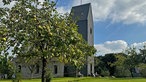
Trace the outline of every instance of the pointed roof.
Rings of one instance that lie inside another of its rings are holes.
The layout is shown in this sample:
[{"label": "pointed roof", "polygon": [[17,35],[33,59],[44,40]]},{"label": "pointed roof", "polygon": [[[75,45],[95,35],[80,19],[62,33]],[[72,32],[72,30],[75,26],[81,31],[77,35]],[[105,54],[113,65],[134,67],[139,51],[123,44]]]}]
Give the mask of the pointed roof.
[{"label": "pointed roof", "polygon": [[85,4],[84,4],[77,6],[72,7],[71,12],[72,16],[73,14],[73,19],[80,20],[87,20],[88,18],[89,10],[91,6],[91,4],[89,3]]}]

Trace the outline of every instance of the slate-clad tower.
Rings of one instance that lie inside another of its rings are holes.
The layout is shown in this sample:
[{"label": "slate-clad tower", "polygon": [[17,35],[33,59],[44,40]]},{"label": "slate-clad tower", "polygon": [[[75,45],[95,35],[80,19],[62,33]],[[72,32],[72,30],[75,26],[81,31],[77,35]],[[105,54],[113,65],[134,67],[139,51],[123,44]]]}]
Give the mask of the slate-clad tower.
[{"label": "slate-clad tower", "polygon": [[[77,6],[72,7],[71,12],[72,16],[73,14],[73,19],[76,20],[77,20],[77,25],[79,26],[78,31],[78,32],[82,34],[83,38],[87,41],[90,46],[93,46],[94,44],[93,40],[94,42],[93,35],[94,37],[93,24],[93,20],[92,11],[91,4],[89,3],[87,4],[85,4]],[[82,74],[87,75],[91,75],[89,74],[94,73],[94,57],[88,57],[87,56],[85,65],[84,67],[82,71],[81,70]]]}]

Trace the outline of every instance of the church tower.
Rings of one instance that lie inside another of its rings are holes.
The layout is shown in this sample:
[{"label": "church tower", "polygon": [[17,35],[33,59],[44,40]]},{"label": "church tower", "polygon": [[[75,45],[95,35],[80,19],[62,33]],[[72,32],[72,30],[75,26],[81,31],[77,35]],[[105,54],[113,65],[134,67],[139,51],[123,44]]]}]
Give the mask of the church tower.
[{"label": "church tower", "polygon": [[[93,24],[93,20],[92,11],[91,5],[89,2],[88,4],[84,4],[77,6],[72,7],[71,12],[72,15],[74,20],[77,20],[77,24],[79,28],[78,27],[78,31],[81,35],[82,33],[83,38],[87,41],[90,46],[93,46],[94,44],[93,40],[94,41],[93,35],[94,36]],[[90,56],[86,57],[86,60],[85,65],[82,70],[81,69],[82,74],[87,75],[92,75],[90,74],[94,73],[94,56],[92,57],[88,57]]]}]

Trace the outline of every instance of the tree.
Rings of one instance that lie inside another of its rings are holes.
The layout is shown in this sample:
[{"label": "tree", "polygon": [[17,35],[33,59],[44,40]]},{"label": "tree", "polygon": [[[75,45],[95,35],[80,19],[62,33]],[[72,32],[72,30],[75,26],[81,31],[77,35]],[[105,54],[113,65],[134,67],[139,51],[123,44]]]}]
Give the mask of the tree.
[{"label": "tree", "polygon": [[146,46],[145,44],[141,50],[140,48],[140,54],[139,52],[140,59],[139,57],[140,63],[138,65],[139,70],[142,77],[146,77]]},{"label": "tree", "polygon": [[127,58],[127,55],[123,53],[117,53],[116,55],[115,53],[116,61],[110,65],[117,67],[116,68],[116,70],[114,74],[116,77],[126,77],[130,76],[130,72],[125,66],[125,62]]},{"label": "tree", "polygon": [[139,59],[141,63],[145,63],[146,65],[146,45],[144,45],[142,50],[141,48],[140,51],[139,56],[142,58]]},{"label": "tree", "polygon": [[146,77],[146,64],[145,63],[141,63],[138,65],[139,71],[142,77]]},{"label": "tree", "polygon": [[95,73],[96,71],[99,75],[104,76],[109,76],[109,70],[107,68],[106,62],[103,61],[104,56],[97,56],[99,57],[94,57],[95,69]]},{"label": "tree", "polygon": [[53,58],[57,58],[60,61],[65,62],[63,63],[72,62],[74,65],[79,66],[84,63],[82,61],[87,57],[85,56],[90,56],[94,54],[95,50],[93,46],[89,46],[83,39],[81,35],[77,32],[78,28],[75,21],[74,22],[69,14],[67,14],[61,15],[57,13],[54,2],[46,1],[42,3],[38,2],[38,0],[19,0],[15,3],[17,4],[9,10],[6,11],[7,13],[6,19],[3,22],[7,28],[9,32],[8,31],[9,40],[9,44],[14,47],[13,54],[14,55],[18,58],[26,58],[26,60],[32,59],[35,60],[41,60],[42,64],[42,82],[46,81],[44,79],[46,75],[46,63],[51,61],[47,61]]},{"label": "tree", "polygon": [[137,54],[136,49],[135,47],[129,47],[126,51],[127,55],[128,55],[124,63],[126,68],[128,68],[131,73],[131,76],[134,77],[133,73],[135,68],[140,62],[141,59],[139,58],[141,58],[139,54],[138,56],[138,52]]},{"label": "tree", "polygon": [[111,54],[106,54],[103,58],[102,60],[105,64],[107,69],[109,70],[110,74],[110,76],[113,76],[115,72],[116,67],[113,65],[111,64],[115,62],[116,62],[117,59],[116,58],[114,53],[109,53]]},{"label": "tree", "polygon": [[104,75],[108,76],[107,75],[113,76],[115,72],[116,68],[116,66],[112,64],[115,62],[116,62],[117,59],[116,58],[114,53],[109,53],[111,54],[105,54],[105,56],[103,56],[95,57],[95,68],[96,72],[100,73],[99,74],[104,76]]}]

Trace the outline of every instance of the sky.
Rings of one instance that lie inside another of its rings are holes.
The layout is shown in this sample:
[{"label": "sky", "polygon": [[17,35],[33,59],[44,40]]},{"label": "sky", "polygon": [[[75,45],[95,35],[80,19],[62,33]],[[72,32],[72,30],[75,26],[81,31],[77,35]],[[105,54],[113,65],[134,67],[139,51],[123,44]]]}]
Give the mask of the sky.
[{"label": "sky", "polygon": [[93,16],[94,22],[94,45],[97,50],[97,55],[103,55],[107,53],[116,53],[124,51],[129,46],[133,46],[137,48],[138,49],[144,47],[142,46],[146,44],[146,0],[58,0],[57,5],[57,11],[61,13],[70,12],[72,6],[75,6],[88,3],[91,3],[92,7]]},{"label": "sky", "polygon": [[[121,52],[127,48],[129,46],[135,46],[137,49],[142,48],[143,45],[146,44],[146,4],[146,0],[51,0],[53,1],[57,1],[57,3],[56,7],[58,12],[62,14],[67,13],[67,12],[70,13],[71,8],[74,6],[80,5],[82,4],[91,3],[92,7],[93,16],[94,22],[94,46],[97,50],[97,55],[102,55],[108,53],[116,53]],[[0,6],[2,6],[1,0],[0,0]],[[41,1],[43,0],[38,0]]]}]

